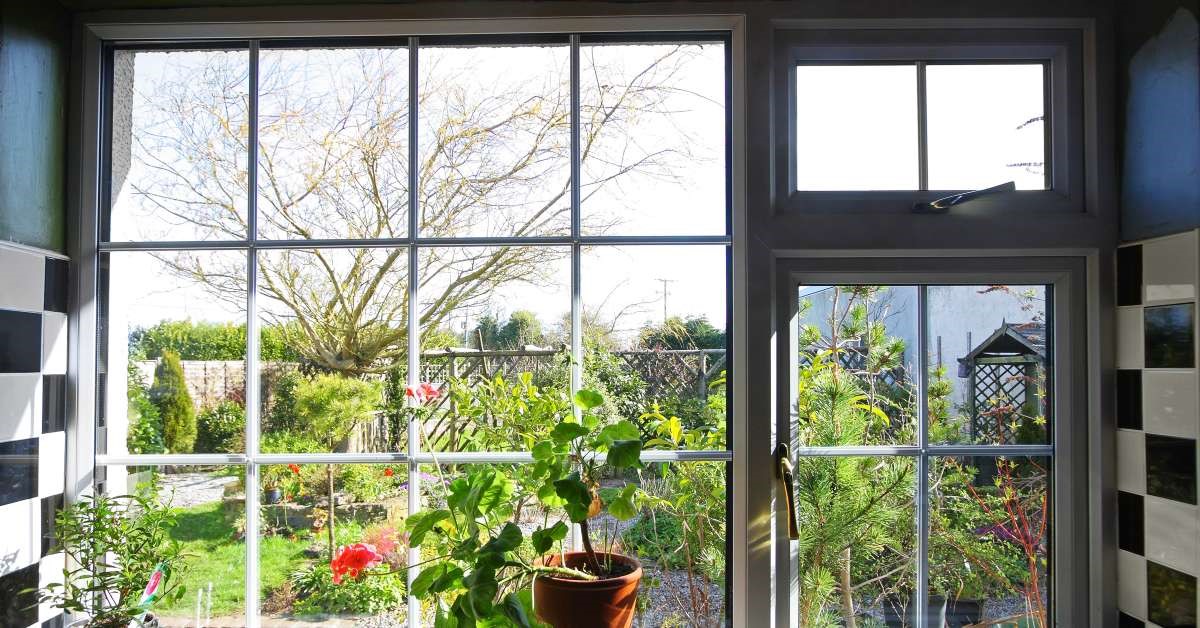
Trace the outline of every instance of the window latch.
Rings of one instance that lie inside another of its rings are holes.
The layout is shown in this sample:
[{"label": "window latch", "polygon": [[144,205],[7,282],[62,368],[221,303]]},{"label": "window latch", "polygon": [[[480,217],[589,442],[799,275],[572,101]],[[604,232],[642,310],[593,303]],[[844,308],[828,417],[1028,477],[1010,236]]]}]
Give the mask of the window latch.
[{"label": "window latch", "polygon": [[784,504],[787,510],[788,528],[789,539],[794,540],[800,539],[795,507],[793,466],[790,457],[790,451],[787,443],[779,442],[774,453],[776,465],[776,476],[781,485]]},{"label": "window latch", "polygon": [[915,203],[912,207],[913,213],[924,214],[935,214],[946,213],[950,207],[987,195],[1005,192],[1015,191],[1015,182],[1010,181],[995,186],[956,194],[940,198],[930,202],[922,203]]}]

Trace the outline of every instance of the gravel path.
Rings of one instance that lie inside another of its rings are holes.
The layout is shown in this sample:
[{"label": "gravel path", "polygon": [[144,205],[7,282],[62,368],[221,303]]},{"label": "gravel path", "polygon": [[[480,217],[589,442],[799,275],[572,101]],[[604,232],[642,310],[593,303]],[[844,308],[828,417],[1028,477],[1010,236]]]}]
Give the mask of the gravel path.
[{"label": "gravel path", "polygon": [[184,508],[196,506],[221,500],[224,495],[226,486],[237,482],[237,478],[229,476],[217,476],[207,473],[179,473],[175,474],[159,474],[157,481],[158,489],[163,500],[169,500],[172,506],[179,508]]}]

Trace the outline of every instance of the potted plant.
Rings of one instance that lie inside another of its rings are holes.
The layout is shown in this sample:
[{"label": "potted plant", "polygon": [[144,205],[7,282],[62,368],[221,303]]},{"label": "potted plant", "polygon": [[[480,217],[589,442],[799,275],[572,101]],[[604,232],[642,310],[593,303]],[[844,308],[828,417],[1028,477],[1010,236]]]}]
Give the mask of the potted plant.
[{"label": "potted plant", "polygon": [[48,584],[40,593],[39,600],[69,613],[85,616],[71,625],[93,628],[125,628],[129,626],[156,626],[157,622],[150,613],[153,604],[160,599],[178,599],[185,589],[171,579],[172,569],[180,566],[183,556],[178,542],[170,538],[169,532],[176,522],[174,513],[151,493],[122,496],[88,495],[56,513],[56,535],[66,557],[61,582]]}]

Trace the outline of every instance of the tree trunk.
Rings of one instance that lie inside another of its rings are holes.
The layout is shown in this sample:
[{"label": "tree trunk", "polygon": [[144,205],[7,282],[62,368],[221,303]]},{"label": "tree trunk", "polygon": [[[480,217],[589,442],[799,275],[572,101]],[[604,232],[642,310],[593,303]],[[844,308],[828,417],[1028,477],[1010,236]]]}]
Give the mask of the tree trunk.
[{"label": "tree trunk", "polygon": [[843,617],[846,628],[856,628],[856,623],[851,584],[851,548],[848,547],[843,550],[843,554],[840,569],[840,584],[843,612]]},{"label": "tree trunk", "polygon": [[327,528],[330,561],[333,560],[335,549],[335,498],[333,468],[333,464],[327,464],[327,474],[328,500],[327,505],[328,509]]},{"label": "tree trunk", "polygon": [[582,541],[589,565],[592,570],[594,575],[601,577],[605,574],[601,573],[599,562],[591,543],[589,529],[587,520],[586,519],[580,523]]}]

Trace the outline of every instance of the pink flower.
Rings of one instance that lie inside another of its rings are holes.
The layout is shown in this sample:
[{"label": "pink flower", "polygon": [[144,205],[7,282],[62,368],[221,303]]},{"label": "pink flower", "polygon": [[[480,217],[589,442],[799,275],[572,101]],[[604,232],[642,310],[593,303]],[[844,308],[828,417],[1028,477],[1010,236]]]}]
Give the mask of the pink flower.
[{"label": "pink flower", "polygon": [[352,579],[358,579],[363,571],[380,564],[383,560],[383,556],[379,554],[373,545],[365,543],[356,543],[351,545],[340,547],[331,562],[332,580],[335,584],[341,584],[344,577],[348,575]]},{"label": "pink flower", "polygon": [[414,399],[420,404],[426,405],[434,402],[441,397],[442,393],[441,389],[429,382],[423,382],[416,387],[410,386],[406,388],[406,396]]}]

